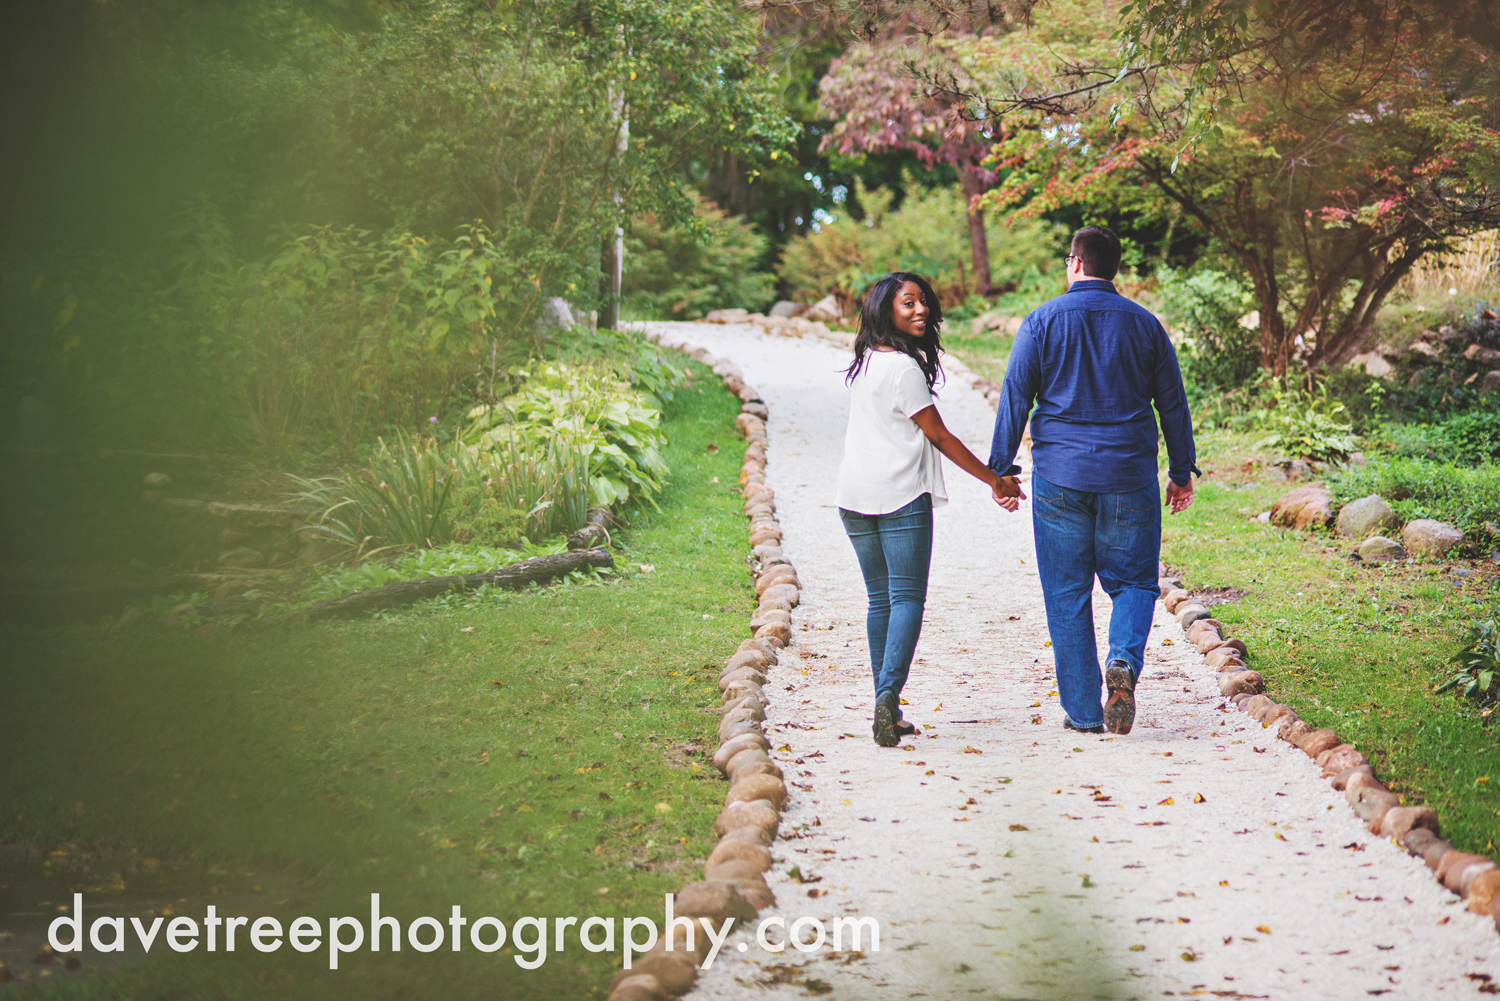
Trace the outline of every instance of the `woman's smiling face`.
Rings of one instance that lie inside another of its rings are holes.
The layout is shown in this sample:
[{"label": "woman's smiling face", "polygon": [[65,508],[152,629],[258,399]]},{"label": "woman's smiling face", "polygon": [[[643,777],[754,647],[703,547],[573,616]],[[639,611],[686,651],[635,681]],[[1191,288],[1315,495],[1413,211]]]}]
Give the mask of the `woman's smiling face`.
[{"label": "woman's smiling face", "polygon": [[926,334],[929,306],[925,301],[920,287],[914,282],[904,281],[895,296],[893,302],[893,321],[897,330],[913,338],[921,338]]}]

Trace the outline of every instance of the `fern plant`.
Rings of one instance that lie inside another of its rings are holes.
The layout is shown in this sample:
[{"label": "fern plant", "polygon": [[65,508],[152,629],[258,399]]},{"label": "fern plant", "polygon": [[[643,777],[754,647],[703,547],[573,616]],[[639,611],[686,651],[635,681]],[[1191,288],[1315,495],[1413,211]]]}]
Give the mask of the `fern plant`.
[{"label": "fern plant", "polygon": [[1500,694],[1500,622],[1493,613],[1489,619],[1473,621],[1466,646],[1453,656],[1452,661],[1459,665],[1449,678],[1434,689],[1438,693],[1459,689],[1463,697],[1483,701],[1494,701]]}]

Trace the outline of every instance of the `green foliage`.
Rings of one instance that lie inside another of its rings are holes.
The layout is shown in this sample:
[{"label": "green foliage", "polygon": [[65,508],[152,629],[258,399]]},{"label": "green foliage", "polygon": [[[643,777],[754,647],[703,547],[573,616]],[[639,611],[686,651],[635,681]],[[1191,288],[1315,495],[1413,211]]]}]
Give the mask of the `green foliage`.
[{"label": "green foliage", "polygon": [[645,399],[607,368],[575,366],[563,363],[547,363],[517,374],[526,380],[520,390],[495,406],[481,405],[470,411],[462,439],[485,451],[510,440],[536,435],[559,438],[584,457],[587,464],[588,497],[594,506],[608,507],[632,502],[654,504],[653,498],[662,488],[669,472],[659,453],[666,440],[660,429],[660,411],[646,404]]},{"label": "green foliage", "polygon": [[[832,291],[854,301],[878,278],[896,269],[920,273],[932,283],[945,305],[966,302],[972,281],[966,202],[959,186],[925,188],[905,176],[905,198],[893,210],[894,190],[857,187],[858,200],[866,212],[861,221],[844,211],[812,233],[794,238],[787,244],[778,273],[786,282],[819,297]],[[1060,224],[1003,214],[986,218],[993,285],[1004,290],[1057,279],[1068,234]]]},{"label": "green foliage", "polygon": [[774,276],[758,269],[768,241],[751,224],[728,216],[715,205],[695,196],[694,217],[690,225],[670,225],[649,212],[635,217],[628,237],[623,295],[630,314],[651,319],[696,320],[714,309],[740,307],[757,312],[774,302]]},{"label": "green foliage", "polygon": [[1490,411],[1458,415],[1449,419],[1442,424],[1441,433],[1451,458],[1458,462],[1474,464],[1500,458],[1500,412]]},{"label": "green foliage", "polygon": [[1308,393],[1290,388],[1283,388],[1275,393],[1275,405],[1266,418],[1265,427],[1273,432],[1259,443],[1257,447],[1272,448],[1292,456],[1321,460],[1344,459],[1358,449],[1351,425],[1343,418],[1345,405],[1329,393],[1326,386],[1320,386],[1316,392]]},{"label": "green foliage", "polygon": [[1434,689],[1438,693],[1458,689],[1463,697],[1493,703],[1500,695],[1500,627],[1493,613],[1488,619],[1473,621],[1466,645],[1451,658],[1459,666],[1449,678]]},{"label": "green foliage", "polygon": [[1195,406],[1207,398],[1240,388],[1255,378],[1260,372],[1259,328],[1243,326],[1240,319],[1255,309],[1255,297],[1242,281],[1218,271],[1201,271],[1191,274],[1163,268],[1158,272],[1160,297],[1173,332],[1183,336],[1177,351],[1190,403]]},{"label": "green foliage", "polygon": [[[452,543],[432,548],[415,549],[384,559],[366,560],[350,566],[334,568],[325,573],[299,597],[298,603],[309,603],[376,588],[392,583],[420,578],[453,576],[487,572],[531,557],[566,552],[565,542],[558,537],[541,544],[532,543],[523,539],[515,548],[491,546],[476,543]],[[267,612],[277,611],[279,606],[266,608]]]},{"label": "green foliage", "polygon": [[1346,468],[1332,475],[1330,482],[1337,496],[1344,502],[1374,493],[1387,500],[1403,521],[1421,518],[1432,518],[1452,524],[1474,537],[1480,537],[1485,521],[1500,523],[1500,465],[1488,464],[1472,467],[1413,458],[1372,459],[1366,466]]}]

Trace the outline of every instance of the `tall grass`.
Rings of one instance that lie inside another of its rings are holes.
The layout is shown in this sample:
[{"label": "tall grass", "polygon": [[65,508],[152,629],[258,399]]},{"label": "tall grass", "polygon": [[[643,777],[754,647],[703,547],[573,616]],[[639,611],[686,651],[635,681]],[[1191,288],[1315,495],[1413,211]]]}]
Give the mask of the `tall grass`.
[{"label": "tall grass", "polygon": [[1500,523],[1500,465],[1488,464],[1470,468],[1460,465],[1409,458],[1373,461],[1362,467],[1350,467],[1332,477],[1331,483],[1337,496],[1345,502],[1373,493],[1388,501],[1403,521],[1421,518],[1432,518],[1453,524],[1475,540],[1483,542],[1490,538],[1484,528],[1485,522]]}]

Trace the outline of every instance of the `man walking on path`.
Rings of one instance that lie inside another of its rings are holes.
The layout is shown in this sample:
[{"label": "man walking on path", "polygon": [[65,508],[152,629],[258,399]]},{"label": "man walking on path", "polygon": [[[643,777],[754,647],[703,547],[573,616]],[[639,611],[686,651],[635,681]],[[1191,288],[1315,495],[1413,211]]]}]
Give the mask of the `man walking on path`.
[{"label": "man walking on path", "polygon": [[[1122,247],[1116,234],[1105,227],[1085,227],[1074,234],[1067,262],[1068,291],[1030,313],[1018,331],[1008,363],[988,465],[999,475],[1015,474],[1014,457],[1030,414],[1033,459],[1032,484],[1036,552],[1066,727],[1083,732],[1128,734],[1135,718],[1134,693],[1157,598],[1162,503],[1157,478],[1157,427],[1152,405],[1160,415],[1169,461],[1166,501],[1175,515],[1193,500],[1192,473],[1197,473],[1190,414],[1175,352],[1160,322],[1148,311],[1118,294],[1112,282],[1119,269]],[[1091,597],[1095,575],[1113,601],[1105,677],[1109,700],[1102,706]]]}]

